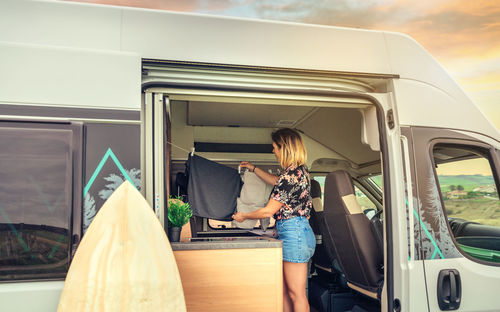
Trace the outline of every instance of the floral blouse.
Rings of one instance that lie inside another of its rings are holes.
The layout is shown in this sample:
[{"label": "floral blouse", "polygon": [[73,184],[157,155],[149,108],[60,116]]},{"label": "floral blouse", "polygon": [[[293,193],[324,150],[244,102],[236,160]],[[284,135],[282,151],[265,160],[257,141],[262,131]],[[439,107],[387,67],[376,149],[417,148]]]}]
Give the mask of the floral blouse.
[{"label": "floral blouse", "polygon": [[273,217],[277,220],[283,220],[288,219],[294,216],[304,216],[309,218],[312,207],[312,200],[310,194],[310,185],[311,185],[309,173],[305,166],[294,167],[290,166],[280,175],[271,193],[271,198],[284,204]]}]

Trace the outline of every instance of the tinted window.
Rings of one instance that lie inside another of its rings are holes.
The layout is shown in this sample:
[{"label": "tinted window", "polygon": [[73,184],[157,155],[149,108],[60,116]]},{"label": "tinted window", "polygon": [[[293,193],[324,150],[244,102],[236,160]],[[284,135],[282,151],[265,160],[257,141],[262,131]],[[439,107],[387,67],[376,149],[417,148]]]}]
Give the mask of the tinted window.
[{"label": "tinted window", "polygon": [[500,204],[496,182],[493,174],[489,151],[485,149],[462,146],[436,145],[433,152],[436,166],[436,172],[439,182],[441,195],[450,226],[458,246],[462,251],[470,256],[481,260],[493,262],[500,262]]},{"label": "tinted window", "polygon": [[377,210],[376,206],[375,205],[369,197],[365,195],[366,194],[362,191],[356,186],[354,186],[355,190],[355,193],[357,201],[361,207],[363,211],[370,209],[374,210],[375,213]]},{"label": "tinted window", "polygon": [[321,198],[324,204],[324,186],[326,178],[326,176],[314,176],[313,179],[317,181],[320,184],[321,188]]},{"label": "tinted window", "polygon": [[375,175],[370,177],[367,179],[374,183],[380,190],[382,190],[383,180],[382,175]]},{"label": "tinted window", "polygon": [[[221,229],[230,228],[239,229],[238,227],[233,225],[234,224],[230,221],[222,221],[211,219],[209,219],[208,222],[209,226],[214,229]],[[273,217],[269,218],[269,224],[266,228],[270,228],[274,227],[275,221]],[[255,229],[259,229],[260,227],[260,219],[259,221],[258,219],[256,224]]]},{"label": "tinted window", "polygon": [[[376,213],[377,209],[375,205],[370,198],[366,196],[364,192],[360,190],[357,186],[354,186],[355,191],[355,195],[358,203],[361,207],[363,211],[365,211],[370,209],[374,210],[370,215],[370,216]],[[316,176],[315,175],[314,180],[318,181],[321,187],[322,193],[322,197],[321,197],[324,204],[324,186],[326,178],[326,176]]]},{"label": "tinted window", "polygon": [[73,168],[72,139],[72,130],[48,129],[9,128],[0,126],[0,280],[46,278],[64,277],[68,269],[70,256],[70,223],[72,203]]},{"label": "tinted window", "polygon": [[85,232],[88,227],[99,210],[106,200],[112,194],[115,189],[119,187],[124,180],[128,180],[140,190],[141,189],[140,156],[140,126],[132,124],[110,124],[86,123],[85,156],[85,174],[83,213],[83,231]]}]

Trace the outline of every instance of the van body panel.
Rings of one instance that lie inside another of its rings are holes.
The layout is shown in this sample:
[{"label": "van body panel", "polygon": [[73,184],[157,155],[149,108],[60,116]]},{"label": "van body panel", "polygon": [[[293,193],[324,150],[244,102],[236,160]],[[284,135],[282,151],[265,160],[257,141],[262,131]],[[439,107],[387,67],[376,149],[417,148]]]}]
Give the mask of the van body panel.
[{"label": "van body panel", "polygon": [[395,79],[394,82],[396,102],[399,104],[397,108],[400,122],[403,125],[471,130],[496,138],[500,137],[500,133],[469,98],[464,94],[459,97],[454,96],[442,89],[437,88],[436,85],[431,85],[426,82],[406,79]]},{"label": "van body panel", "polygon": [[420,230],[420,221],[419,217],[420,211],[420,206],[418,198],[418,193],[417,172],[415,164],[415,156],[412,132],[410,127],[402,126],[401,131],[402,136],[401,138],[403,153],[403,157],[405,165],[405,178],[404,182],[406,185],[405,205],[408,236],[408,261],[413,261],[422,260]]},{"label": "van body panel", "polygon": [[7,0],[0,3],[0,10],[1,14],[0,27],[3,30],[0,35],[0,41],[19,43],[27,43],[46,46],[55,46],[71,48],[90,49],[116,51],[120,50],[121,17],[122,13],[118,8],[107,6],[98,7],[78,4],[68,5],[64,2],[50,1],[32,1],[28,0],[14,1]]},{"label": "van body panel", "polygon": [[490,137],[483,134],[473,132],[465,131],[457,131],[459,130],[455,131],[455,132],[463,135],[468,137],[485,143],[490,145],[498,150],[500,150],[500,138],[496,137]]},{"label": "van body panel", "polygon": [[[381,32],[361,31],[355,33],[343,28],[336,28],[313,25],[304,25],[293,23],[252,20],[193,14],[180,14],[162,11],[138,10],[123,9],[123,49],[137,51],[147,58],[163,60],[176,60],[264,67],[269,67],[373,73],[391,73],[387,57],[383,35]],[[169,40],[159,40],[157,32],[142,32],[144,28],[162,30],[162,37]],[[343,60],[353,58],[359,60],[354,64],[348,64]],[[370,51],[370,58],[366,58],[366,51]],[[382,60],[376,63],[372,59]],[[199,53],[201,46],[204,53]],[[323,47],[316,49],[311,47]]]},{"label": "van body panel", "polygon": [[421,255],[420,225],[417,216],[420,210],[418,198],[418,186],[416,182],[416,171],[414,159],[413,139],[410,127],[402,126],[401,128],[402,156],[404,167],[405,200],[404,205],[405,207],[408,247],[406,260],[401,260],[403,269],[408,271],[408,276],[407,287],[409,302],[409,311],[427,311],[429,310],[425,280],[425,270]]},{"label": "van body panel", "polygon": [[460,274],[462,292],[460,308],[455,311],[468,311],[472,312],[487,311],[498,311],[500,304],[500,299],[498,295],[498,287],[500,280],[500,268],[492,266],[480,264],[465,258],[459,258],[457,259],[424,260],[425,268],[425,274],[427,281],[427,288],[429,296],[429,305],[431,311],[440,311],[437,298],[437,294],[438,276],[441,270],[456,269]]},{"label": "van body panel", "polygon": [[2,302],[2,310],[7,311],[25,312],[40,311],[40,312],[47,311],[56,311],[58,306],[59,301],[64,285],[64,281],[35,281],[32,282],[0,283],[0,302]]},{"label": "van body panel", "polygon": [[140,71],[141,65],[140,58],[134,54],[115,51],[96,51],[22,44],[0,43],[2,54],[0,61],[0,103],[15,104],[96,108],[130,109],[139,110],[141,78]]},{"label": "van body panel", "polygon": [[424,261],[420,260],[416,260],[408,264],[409,273],[408,277],[410,281],[408,291],[408,299],[409,301],[407,305],[408,309],[404,309],[407,311],[436,311],[434,310],[430,310],[427,300],[427,290],[425,282],[425,274]]},{"label": "van body panel", "polygon": [[[458,100],[467,97],[463,90],[449,74],[420,44],[410,37],[404,34],[384,32],[385,36],[391,69],[403,80],[410,80],[426,84],[434,87],[449,95],[449,96]],[[408,59],[411,55],[411,60]]]},{"label": "van body panel", "polygon": [[[384,271],[386,283],[393,283],[392,290],[393,294],[387,293],[387,297],[394,300],[398,300],[402,307],[409,307],[412,286],[421,282],[423,280],[412,281],[410,284],[410,278],[412,271],[408,261],[408,230],[406,222],[401,222],[401,220],[406,220],[405,199],[406,190],[404,165],[403,156],[403,152],[401,146],[401,130],[398,126],[390,127],[386,121],[382,126],[385,127],[386,137],[386,143],[381,141],[382,153],[384,153],[383,145],[386,145],[386,158],[381,160],[383,163],[382,167],[384,177],[383,188],[384,215],[383,222],[384,238],[391,237],[392,248],[384,248]],[[391,108],[390,101],[384,99],[379,96],[379,99],[384,109],[385,116]],[[389,276],[388,271],[392,271],[392,281],[388,281]],[[388,198],[391,205],[391,209],[387,209]],[[389,161],[388,165],[383,162]],[[392,231],[392,235],[387,232]],[[390,303],[391,307],[395,303]],[[397,126],[397,119],[395,123]]]}]

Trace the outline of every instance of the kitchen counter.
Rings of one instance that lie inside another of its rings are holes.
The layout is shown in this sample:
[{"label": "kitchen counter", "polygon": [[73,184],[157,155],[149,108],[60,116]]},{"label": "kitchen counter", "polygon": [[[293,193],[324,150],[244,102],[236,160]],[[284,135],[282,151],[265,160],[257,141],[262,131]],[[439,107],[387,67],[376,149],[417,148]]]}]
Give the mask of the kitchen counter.
[{"label": "kitchen counter", "polygon": [[261,236],[249,236],[247,237],[198,237],[179,242],[172,242],[171,245],[173,251],[184,250],[202,250],[225,249],[237,249],[260,248],[282,248],[282,242],[273,238]]}]

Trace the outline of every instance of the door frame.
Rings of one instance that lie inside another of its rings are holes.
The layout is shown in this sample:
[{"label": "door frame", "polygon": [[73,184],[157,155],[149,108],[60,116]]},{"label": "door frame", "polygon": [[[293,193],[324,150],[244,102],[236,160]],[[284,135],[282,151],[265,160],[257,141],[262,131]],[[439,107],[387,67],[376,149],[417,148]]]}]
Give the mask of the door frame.
[{"label": "door frame", "polygon": [[[409,294],[402,291],[402,283],[408,283],[404,270],[400,268],[408,264],[405,257],[400,254],[407,254],[407,242],[400,239],[402,232],[406,235],[406,227],[401,227],[398,222],[392,220],[400,220],[405,218],[398,209],[392,209],[392,202],[401,202],[404,192],[400,186],[390,182],[402,180],[402,170],[400,138],[397,117],[394,113],[395,101],[392,93],[365,93],[341,90],[327,90],[303,89],[297,85],[292,88],[283,88],[274,86],[253,88],[248,86],[207,84],[198,85],[191,82],[174,81],[167,79],[163,82],[157,80],[153,83],[148,78],[143,85],[143,105],[141,111],[141,153],[146,157],[142,158],[142,166],[146,170],[141,170],[145,194],[148,201],[153,207],[157,207],[158,191],[164,187],[151,181],[164,181],[158,174],[165,175],[164,171],[158,171],[153,164],[159,159],[164,143],[158,140],[158,136],[150,133],[154,123],[155,113],[147,108],[154,103],[155,94],[163,94],[163,98],[177,99],[184,92],[191,96],[197,92],[205,94],[209,91],[238,95],[242,94],[247,96],[249,92],[256,92],[269,95],[273,97],[286,95],[292,99],[297,96],[336,99],[351,99],[355,101],[366,101],[375,107],[379,134],[379,140],[382,163],[384,190],[383,202],[384,206],[384,234],[385,242],[384,253],[385,281],[381,303],[382,307],[391,312],[395,306],[408,302]],[[163,210],[163,215],[167,215],[166,207],[160,196],[160,202],[159,211]],[[155,151],[150,154],[157,155],[155,160],[146,152],[151,150]],[[329,107],[328,103],[324,103],[322,107]],[[255,75],[255,69],[251,69],[253,74]],[[386,122],[388,117],[390,122]]]}]

